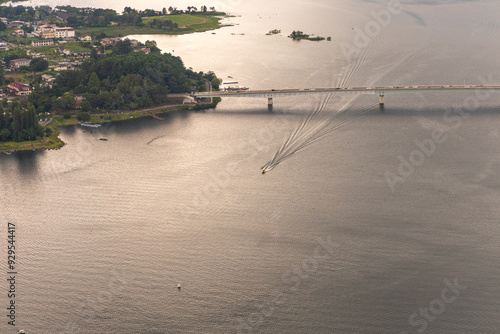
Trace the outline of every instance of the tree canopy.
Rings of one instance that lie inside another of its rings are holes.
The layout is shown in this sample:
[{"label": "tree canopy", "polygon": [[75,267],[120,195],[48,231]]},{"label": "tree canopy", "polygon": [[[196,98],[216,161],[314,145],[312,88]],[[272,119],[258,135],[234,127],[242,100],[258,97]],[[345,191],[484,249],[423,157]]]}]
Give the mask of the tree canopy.
[{"label": "tree canopy", "polygon": [[207,79],[216,87],[219,81],[213,72],[206,73],[201,72],[197,73],[187,69],[180,58],[167,53],[162,54],[159,52],[147,54],[140,52],[133,52],[123,54],[116,53],[107,57],[95,59],[91,58],[84,62],[79,69],[60,72],[51,89],[45,88],[36,88],[29,98],[38,112],[44,112],[54,108],[62,112],[70,109],[70,99],[66,97],[63,103],[58,99],[66,94],[82,94],[85,100],[80,107],[87,109],[128,110],[147,107],[164,103],[169,92],[179,93],[192,91],[193,85],[197,91],[204,91]]}]

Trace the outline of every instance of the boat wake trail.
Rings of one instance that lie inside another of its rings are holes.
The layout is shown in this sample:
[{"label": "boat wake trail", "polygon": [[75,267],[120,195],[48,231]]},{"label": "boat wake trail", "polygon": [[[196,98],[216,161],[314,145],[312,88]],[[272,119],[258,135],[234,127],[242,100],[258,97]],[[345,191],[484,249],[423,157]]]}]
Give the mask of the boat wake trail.
[{"label": "boat wake trail", "polygon": [[[374,109],[377,104],[370,104],[359,110],[355,111],[348,111],[349,106],[359,95],[351,95],[347,96],[334,93],[326,95],[320,102],[319,106],[307,115],[303,122],[299,125],[278,150],[270,161],[265,164],[262,168],[262,174],[273,169],[279,164],[294,155],[301,150],[314,143],[345,124],[362,115]],[[381,36],[374,42],[372,47],[367,49],[356,59],[344,66],[341,79],[336,83],[338,87],[346,87],[348,83],[363,67],[369,63],[376,54],[390,42],[390,38],[386,36]],[[330,112],[327,114],[323,112],[328,105],[334,102],[338,111],[332,115]]]},{"label": "boat wake trail", "polygon": [[[294,132],[285,142],[276,153],[270,161],[265,164],[262,168],[263,173],[270,171],[282,162],[286,160],[308,146],[321,139],[332,132],[356,118],[376,108],[377,104],[373,103],[360,110],[353,112],[342,111],[337,114],[335,118],[324,119],[317,122],[311,122],[310,118],[303,123]],[[308,127],[307,131],[303,131],[304,127]]]}]

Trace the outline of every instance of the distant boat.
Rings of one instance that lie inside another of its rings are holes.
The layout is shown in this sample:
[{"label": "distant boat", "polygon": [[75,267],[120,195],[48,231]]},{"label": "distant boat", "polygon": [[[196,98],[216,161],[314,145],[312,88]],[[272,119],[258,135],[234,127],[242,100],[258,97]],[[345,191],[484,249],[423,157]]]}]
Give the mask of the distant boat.
[{"label": "distant boat", "polygon": [[237,84],[239,83],[236,81],[224,81],[222,84],[224,85]]},{"label": "distant boat", "polygon": [[180,291],[181,287],[181,285],[180,282],[177,286],[177,290],[178,288]]},{"label": "distant boat", "polygon": [[154,114],[150,115],[155,119],[162,121],[166,120],[165,119],[158,116]]}]

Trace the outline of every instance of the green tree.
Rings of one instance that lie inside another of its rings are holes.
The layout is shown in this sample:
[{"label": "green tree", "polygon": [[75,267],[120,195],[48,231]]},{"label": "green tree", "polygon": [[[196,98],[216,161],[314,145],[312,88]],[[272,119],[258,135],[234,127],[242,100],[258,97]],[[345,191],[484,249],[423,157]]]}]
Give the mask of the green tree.
[{"label": "green tree", "polygon": [[212,89],[213,88],[215,90],[219,90],[220,85],[222,82],[222,80],[216,77],[211,80]]},{"label": "green tree", "polygon": [[35,107],[32,103],[28,103],[28,105],[26,113],[26,128],[30,128],[35,127],[36,123],[37,125],[36,115],[36,111]]},{"label": "green tree", "polygon": [[0,66],[0,86],[4,86],[5,84],[5,73],[3,67]]},{"label": "green tree", "polygon": [[74,97],[70,94],[65,94],[59,101],[59,107],[62,109],[67,111],[75,108],[76,101]]},{"label": "green tree", "polygon": [[6,124],[6,122],[4,113],[4,109],[2,105],[0,105],[0,130],[4,128]]},{"label": "green tree", "polygon": [[90,111],[91,107],[90,103],[86,100],[85,100],[81,102],[80,107],[82,111],[82,112],[86,112]]},{"label": "green tree", "polygon": [[77,115],[78,120],[83,121],[89,121],[90,119],[90,114],[87,112],[79,112]]},{"label": "green tree", "polygon": [[6,141],[10,138],[11,134],[11,131],[7,128],[3,128],[0,132],[0,139],[1,137],[2,141]]},{"label": "green tree", "polygon": [[96,72],[92,72],[92,73],[89,78],[88,82],[88,86],[87,84],[89,90],[93,88],[99,88],[101,83],[99,77]]},{"label": "green tree", "polygon": [[[130,40],[128,38],[126,39],[118,42],[114,48],[113,46],[113,53],[120,55],[125,54],[131,53],[133,50],[133,48]],[[152,20],[155,21],[156,21],[156,19]]]},{"label": "green tree", "polygon": [[47,70],[49,65],[48,61],[42,58],[36,58],[32,60],[30,64],[30,70],[33,71],[39,72]]},{"label": "green tree", "polygon": [[12,116],[13,120],[11,126],[12,134],[12,138],[17,141],[19,133],[22,129],[21,110],[19,105],[14,105],[12,111]]}]

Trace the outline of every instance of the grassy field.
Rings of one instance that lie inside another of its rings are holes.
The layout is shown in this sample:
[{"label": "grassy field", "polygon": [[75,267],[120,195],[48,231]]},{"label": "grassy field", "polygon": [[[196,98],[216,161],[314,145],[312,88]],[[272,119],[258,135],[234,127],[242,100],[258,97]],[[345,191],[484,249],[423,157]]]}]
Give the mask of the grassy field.
[{"label": "grassy field", "polygon": [[49,137],[42,140],[37,140],[22,142],[0,142],[0,152],[19,151],[24,151],[46,149],[50,149],[59,148],[63,146],[64,144],[61,139],[58,138],[59,132],[53,127],[53,134]]},{"label": "grassy field", "polygon": [[[82,35],[87,34],[91,35],[103,32],[105,33],[107,37],[116,37],[140,34],[167,34],[171,35],[184,34],[196,32],[200,32],[217,29],[224,26],[220,24],[221,17],[216,17],[210,14],[198,14],[194,15],[190,14],[184,14],[180,15],[172,15],[144,18],[143,21],[146,25],[145,27],[129,26],[92,27],[77,28],[77,32]],[[148,22],[153,19],[162,20],[169,20],[179,25],[179,29],[175,31],[171,31],[148,27]]]}]

